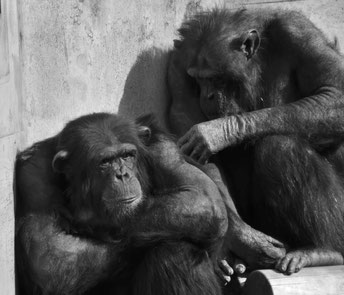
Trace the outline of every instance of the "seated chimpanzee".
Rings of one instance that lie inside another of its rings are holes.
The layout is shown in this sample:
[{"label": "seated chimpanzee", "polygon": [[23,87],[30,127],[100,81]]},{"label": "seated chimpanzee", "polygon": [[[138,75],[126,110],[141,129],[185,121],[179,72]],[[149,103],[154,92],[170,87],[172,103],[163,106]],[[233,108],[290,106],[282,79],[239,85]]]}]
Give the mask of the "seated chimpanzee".
[{"label": "seated chimpanzee", "polygon": [[[168,78],[172,99],[170,118],[174,133],[180,138],[179,143],[183,152],[199,162],[204,164],[213,154],[224,170],[230,194],[227,199],[229,219],[227,247],[252,265],[262,267],[275,267],[283,272],[292,273],[305,266],[333,264],[343,264],[344,244],[344,60],[335,45],[300,12],[281,10],[246,10],[234,11],[223,9],[215,9],[197,14],[184,22],[179,30],[181,40],[175,40],[175,48],[171,56]],[[232,203],[230,196],[235,201],[240,217]]]},{"label": "seated chimpanzee", "polygon": [[16,207],[16,260],[21,294],[220,294],[220,289],[216,271],[216,256],[227,228],[226,211],[217,186],[206,174],[186,161],[168,135],[159,129],[151,116],[145,116],[134,122],[112,114],[99,113],[81,117],[68,123],[59,135],[37,143],[18,155],[16,169],[17,200]]}]

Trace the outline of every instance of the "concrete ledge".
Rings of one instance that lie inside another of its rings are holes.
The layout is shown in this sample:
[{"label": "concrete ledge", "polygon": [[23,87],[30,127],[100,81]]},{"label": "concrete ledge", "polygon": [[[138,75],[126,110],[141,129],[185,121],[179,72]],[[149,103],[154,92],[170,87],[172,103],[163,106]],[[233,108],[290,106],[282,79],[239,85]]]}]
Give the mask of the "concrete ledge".
[{"label": "concrete ledge", "polygon": [[262,294],[267,295],[296,295],[300,294],[305,295],[320,295],[328,294],[335,295],[344,294],[344,266],[312,267],[303,269],[298,273],[291,275],[286,275],[279,273],[274,270],[258,270],[251,273],[248,277],[244,286],[243,291],[243,295],[258,295]]}]

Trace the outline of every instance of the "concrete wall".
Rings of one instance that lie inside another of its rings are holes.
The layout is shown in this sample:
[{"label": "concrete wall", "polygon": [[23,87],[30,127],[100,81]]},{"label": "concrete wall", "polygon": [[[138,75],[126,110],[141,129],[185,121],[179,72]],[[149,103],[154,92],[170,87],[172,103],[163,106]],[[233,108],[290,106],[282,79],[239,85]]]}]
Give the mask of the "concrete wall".
[{"label": "concrete wall", "polygon": [[[20,0],[20,7],[22,42],[23,90],[25,97],[22,108],[23,130],[23,142],[28,144],[55,133],[62,128],[66,121],[85,113],[103,111],[118,112],[133,116],[156,110],[164,110],[166,105],[166,94],[165,75],[167,50],[171,45],[176,30],[186,13],[191,13],[201,6],[209,5],[211,1],[165,0],[143,0],[139,1],[125,0],[64,0],[60,1],[44,0]],[[163,112],[159,112],[161,121],[163,122]]]},{"label": "concrete wall", "polygon": [[[165,84],[166,50],[171,47],[176,30],[186,13],[191,13],[200,7],[213,6],[214,1],[196,0],[78,0],[19,0],[21,34],[23,90],[22,119],[23,132],[22,143],[26,145],[53,134],[62,128],[66,121],[85,113],[101,111],[119,112],[126,115],[135,116],[147,112],[158,110],[160,121],[164,123],[164,112],[166,108],[166,88]],[[343,23],[344,1],[337,0],[321,1],[228,1],[227,5],[234,9],[245,5],[249,7],[260,7],[264,6],[300,9],[331,36],[337,35],[344,46]]]},{"label": "concrete wall", "polygon": [[17,2],[11,0],[7,1],[1,0],[0,27],[0,193],[0,295],[9,295],[14,294],[14,211],[13,184],[14,161],[17,150],[21,147],[19,143],[20,125],[21,85],[21,74],[19,44],[19,34],[17,8]]},{"label": "concrete wall", "polygon": [[[13,233],[13,166],[16,150],[21,150],[36,141],[52,135],[59,131],[68,120],[87,113],[101,111],[117,112],[134,117],[142,113],[153,111],[157,112],[161,123],[165,124],[165,114],[168,97],[165,81],[167,54],[178,27],[186,14],[190,14],[202,7],[212,7],[215,1],[207,0],[36,0],[0,0],[2,7],[0,18],[0,123],[0,189],[2,193],[0,199],[0,294],[14,294]],[[292,8],[301,10],[331,37],[338,36],[342,48],[344,48],[344,1],[339,0],[299,1],[270,1],[248,0],[244,1],[228,0],[227,6],[234,9],[244,6],[255,8],[265,6],[271,7]]]}]

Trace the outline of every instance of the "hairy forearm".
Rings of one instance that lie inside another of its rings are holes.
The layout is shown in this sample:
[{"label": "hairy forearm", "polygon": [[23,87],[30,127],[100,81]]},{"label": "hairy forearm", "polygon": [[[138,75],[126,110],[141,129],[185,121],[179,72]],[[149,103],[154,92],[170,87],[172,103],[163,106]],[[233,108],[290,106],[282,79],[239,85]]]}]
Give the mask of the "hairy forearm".
[{"label": "hairy forearm", "polygon": [[227,221],[226,210],[219,190],[214,181],[198,168],[184,160],[174,142],[165,138],[150,148],[155,154],[155,163],[152,167],[152,179],[155,185],[155,189],[152,196],[148,196],[146,200],[146,207],[139,216],[137,231],[169,231],[196,239],[207,237],[218,237],[225,233],[223,229],[227,227]]},{"label": "hairy forearm", "polygon": [[50,293],[68,294],[73,290],[78,290],[81,294],[92,287],[98,282],[116,271],[113,270],[117,258],[115,253],[110,245],[102,244],[97,244],[90,240],[80,238],[64,233],[60,227],[58,226],[54,217],[47,215],[29,215],[21,219],[19,227],[17,230],[17,250],[20,251],[21,261],[25,261],[28,268],[24,270],[40,288],[45,292]]},{"label": "hairy forearm", "polygon": [[225,140],[229,143],[235,139],[236,143],[239,143],[256,139],[269,135],[289,135],[293,134],[302,136],[306,139],[324,141],[333,139],[344,134],[344,98],[342,94],[328,90],[313,96],[302,99],[293,103],[275,107],[263,109],[226,118],[223,127]]},{"label": "hairy forearm", "polygon": [[227,229],[227,218],[224,205],[221,199],[213,200],[204,196],[201,191],[197,191],[195,188],[186,186],[173,193],[157,196],[147,206],[135,227],[135,232],[146,232],[167,233],[172,238],[186,238],[198,242],[209,242],[223,237]]}]

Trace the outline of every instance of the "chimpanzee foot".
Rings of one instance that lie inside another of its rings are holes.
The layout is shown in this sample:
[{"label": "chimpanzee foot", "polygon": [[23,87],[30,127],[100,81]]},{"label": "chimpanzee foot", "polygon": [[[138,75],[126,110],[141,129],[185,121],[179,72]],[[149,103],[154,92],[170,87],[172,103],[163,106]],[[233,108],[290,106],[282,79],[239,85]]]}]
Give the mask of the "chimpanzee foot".
[{"label": "chimpanzee foot", "polygon": [[265,234],[254,229],[247,225],[242,225],[235,230],[228,231],[228,242],[230,250],[247,263],[249,267],[254,268],[270,268],[275,266],[276,262],[285,257],[286,251],[284,244],[273,238]]},{"label": "chimpanzee foot", "polygon": [[311,265],[310,258],[308,254],[307,255],[308,250],[299,250],[295,251],[292,251],[286,254],[286,256],[280,259],[277,263],[275,267],[278,270],[286,274],[290,274],[298,272],[304,267],[309,266]]},{"label": "chimpanzee foot", "polygon": [[289,252],[282,258],[278,261],[275,267],[278,270],[286,274],[290,274],[295,273],[299,271],[304,267],[311,266],[338,265],[344,264],[343,257],[340,253],[333,250],[317,248],[313,249],[302,249]]}]

